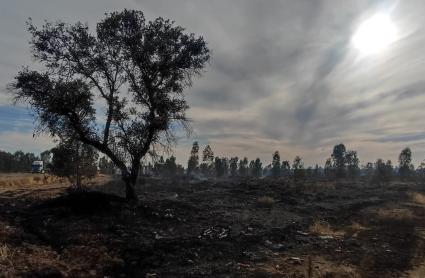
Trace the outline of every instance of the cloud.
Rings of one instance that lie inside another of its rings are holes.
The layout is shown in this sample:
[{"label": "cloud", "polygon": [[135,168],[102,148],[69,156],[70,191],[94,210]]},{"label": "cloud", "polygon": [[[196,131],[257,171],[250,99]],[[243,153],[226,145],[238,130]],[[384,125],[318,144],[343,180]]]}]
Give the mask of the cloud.
[{"label": "cloud", "polygon": [[[41,5],[32,1],[13,1],[4,5],[0,15],[0,30],[4,35],[0,41],[0,53],[8,53],[0,58],[0,85],[9,82],[21,65],[31,64],[24,21],[30,15],[38,25],[44,19],[60,19],[70,22],[78,20],[87,21],[91,27],[106,12],[126,7],[141,9],[149,20],[161,16],[172,19],[189,31],[204,36],[213,52],[212,60],[203,77],[194,81],[194,86],[187,91],[187,98],[191,107],[188,113],[193,122],[194,133],[191,138],[180,140],[176,150],[179,162],[186,163],[192,140],[198,140],[203,145],[210,143],[219,155],[258,157],[270,162],[273,150],[280,150],[283,157],[290,159],[297,154],[303,156],[307,164],[323,163],[335,144],[344,142],[349,149],[357,149],[362,161],[374,161],[378,156],[395,160],[402,147],[411,143],[417,162],[425,152],[425,139],[422,135],[425,98],[425,81],[423,73],[425,58],[422,48],[425,43],[423,9],[423,1],[367,0],[352,1],[310,0],[285,1],[239,0],[229,1],[169,0],[99,1],[56,1],[50,0]],[[378,12],[390,12],[399,34],[399,40],[384,51],[373,56],[363,56],[351,46],[351,36],[361,21]],[[18,121],[9,120],[6,116],[13,112],[0,109],[0,130],[11,132],[24,132]],[[0,97],[0,103],[7,103],[4,97]],[[30,122],[22,121],[25,127]]]},{"label": "cloud", "polygon": [[7,130],[10,131],[29,131],[33,130],[34,126],[34,121],[31,116],[28,110],[22,107],[4,106],[0,106],[0,111],[1,115],[0,122],[0,132]]},{"label": "cloud", "polygon": [[43,151],[52,148],[54,144],[49,136],[43,135],[33,137],[33,132],[18,132],[8,131],[6,132],[0,132],[0,145],[2,150],[13,152],[17,150],[22,150],[26,152],[32,152],[38,154]]}]

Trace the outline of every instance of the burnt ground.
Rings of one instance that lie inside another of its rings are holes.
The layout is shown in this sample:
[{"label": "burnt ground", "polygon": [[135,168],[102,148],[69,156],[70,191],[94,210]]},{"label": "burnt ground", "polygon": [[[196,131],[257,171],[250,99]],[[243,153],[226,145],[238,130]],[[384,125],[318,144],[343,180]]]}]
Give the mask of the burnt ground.
[{"label": "burnt ground", "polygon": [[[37,185],[21,188],[2,188],[0,194],[0,277],[425,277],[425,185],[401,182],[381,186],[371,185],[365,182],[312,182],[296,186],[284,181],[258,180],[180,182],[150,179],[139,187],[141,206],[129,205],[119,196],[121,185],[113,181],[103,181],[92,186],[89,193],[70,193],[64,185]],[[110,195],[111,191],[119,195]]]}]

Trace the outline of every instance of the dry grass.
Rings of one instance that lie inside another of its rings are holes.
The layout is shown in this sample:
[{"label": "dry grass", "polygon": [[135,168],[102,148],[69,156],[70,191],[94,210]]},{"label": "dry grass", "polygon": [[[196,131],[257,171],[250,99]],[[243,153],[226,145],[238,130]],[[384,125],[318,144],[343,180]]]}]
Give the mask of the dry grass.
[{"label": "dry grass", "polygon": [[54,183],[61,183],[66,181],[66,179],[48,175],[42,175],[36,174],[32,175],[28,174],[24,174],[20,175],[16,174],[17,175],[10,175],[0,176],[0,187],[18,187],[36,185],[42,185]]},{"label": "dry grass", "polygon": [[425,277],[425,261],[418,266],[409,271],[407,277],[410,278],[421,278]]},{"label": "dry grass", "polygon": [[352,222],[351,226],[350,227],[352,230],[357,231],[358,231],[366,230],[369,229],[357,222]]},{"label": "dry grass", "polygon": [[0,262],[4,263],[7,262],[11,262],[12,253],[11,249],[6,245],[8,244],[4,244],[0,245]]},{"label": "dry grass", "polygon": [[257,199],[257,205],[261,207],[273,207],[273,206],[276,202],[276,201],[273,197],[267,196],[262,196]]},{"label": "dry grass", "polygon": [[333,233],[333,232],[328,223],[316,220],[309,228],[309,232],[316,235],[329,235]]},{"label": "dry grass", "polygon": [[414,218],[414,214],[410,209],[402,208],[379,208],[376,212],[377,216],[381,218],[393,219],[398,220],[410,220]]},{"label": "dry grass", "polygon": [[323,221],[315,220],[311,226],[309,228],[309,232],[315,235],[322,236],[333,236],[337,237],[345,235],[343,234],[345,233],[341,231],[337,231],[333,230],[329,224],[329,223]]},{"label": "dry grass", "polygon": [[409,194],[408,192],[408,196],[412,199],[411,200],[414,202],[418,204],[425,205],[425,195],[417,192],[410,192]]},{"label": "dry grass", "polygon": [[361,276],[360,271],[353,265],[337,263],[325,259],[325,258],[317,256],[310,256],[292,257],[283,255],[285,256],[280,256],[266,263],[262,263],[255,266],[250,269],[254,277],[307,277],[305,278],[321,277],[356,278],[360,278]]},{"label": "dry grass", "polygon": [[357,237],[358,236],[360,232],[367,230],[368,230],[368,228],[364,226],[357,222],[351,222],[353,223],[345,229],[349,235],[350,233],[353,238]]}]

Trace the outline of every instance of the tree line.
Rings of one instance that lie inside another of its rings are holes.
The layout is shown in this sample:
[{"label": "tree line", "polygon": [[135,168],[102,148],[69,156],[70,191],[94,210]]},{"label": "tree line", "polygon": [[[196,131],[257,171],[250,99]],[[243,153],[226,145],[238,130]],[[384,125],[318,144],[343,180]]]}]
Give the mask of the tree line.
[{"label": "tree line", "polygon": [[[248,160],[247,156],[242,158],[234,157],[216,157],[210,145],[206,145],[201,154],[198,142],[194,142],[191,149],[186,169],[176,162],[176,156],[171,156],[165,159],[162,155],[146,163],[142,161],[140,171],[146,175],[171,178],[235,178],[239,177],[248,178],[285,178],[292,179],[296,183],[311,180],[357,179],[361,177],[365,177],[376,183],[386,183],[395,178],[405,179],[420,178],[425,179],[425,162],[421,163],[416,169],[412,163],[412,152],[410,148],[405,148],[399,153],[398,165],[394,166],[390,160],[377,159],[375,163],[369,162],[361,166],[356,151],[352,150],[347,150],[344,144],[336,145],[323,167],[318,165],[306,167],[301,157],[297,155],[292,161],[282,160],[278,150],[273,153],[271,163],[264,166],[260,159]],[[81,180],[94,177],[98,173],[111,175],[117,174],[119,170],[110,159],[105,156],[99,157],[99,153],[92,147],[82,144],[77,141],[59,142],[56,147],[43,152],[38,156],[33,153],[25,153],[19,150],[12,154],[4,151],[0,151],[0,172],[6,173],[17,172],[29,172],[33,161],[42,160],[49,171],[56,175],[66,177],[77,187],[81,187]]]},{"label": "tree line", "polygon": [[11,153],[4,151],[0,150],[0,172],[4,173],[23,172],[29,172],[31,169],[32,162],[38,160],[42,160],[46,162],[49,160],[48,158],[50,155],[49,151],[42,152],[40,155],[36,155],[30,152],[25,153],[21,150]]},{"label": "tree line", "polygon": [[241,158],[235,157],[225,157],[215,156],[210,145],[206,145],[201,153],[199,142],[194,142],[191,149],[186,170],[180,165],[176,164],[176,158],[172,156],[164,161],[163,157],[152,166],[149,162],[146,172],[156,175],[163,176],[167,176],[186,175],[190,177],[206,178],[215,177],[219,178],[226,177],[230,178],[235,177],[251,177],[256,178],[265,177],[278,178],[282,177],[293,178],[295,182],[302,181],[306,179],[318,178],[335,179],[355,179],[361,177],[367,177],[375,181],[383,182],[388,181],[395,177],[406,179],[414,177],[425,177],[425,162],[422,162],[416,169],[412,163],[412,152],[410,148],[404,148],[401,152],[398,159],[398,165],[394,166],[391,160],[384,161],[381,157],[374,162],[371,162],[361,165],[356,151],[346,149],[345,145],[341,143],[334,147],[330,156],[325,162],[323,167],[318,165],[306,167],[301,157],[297,156],[291,161],[281,159],[279,151],[273,153],[271,163],[264,166],[262,161],[258,158],[250,160],[246,157]]}]

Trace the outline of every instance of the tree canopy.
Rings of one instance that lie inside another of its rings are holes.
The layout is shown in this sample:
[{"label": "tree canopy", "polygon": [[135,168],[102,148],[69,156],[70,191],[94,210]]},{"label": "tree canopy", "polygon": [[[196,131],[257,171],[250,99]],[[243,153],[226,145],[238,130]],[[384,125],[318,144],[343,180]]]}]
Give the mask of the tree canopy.
[{"label": "tree canopy", "polygon": [[160,18],[147,22],[142,11],[124,10],[107,14],[97,25],[95,34],[90,33],[87,25],[82,23],[68,24],[61,22],[46,22],[40,29],[28,21],[28,30],[32,37],[30,42],[33,58],[44,66],[44,71],[25,68],[18,73],[10,87],[15,96],[15,100],[24,102],[30,105],[39,124],[37,130],[61,137],[72,138],[92,146],[109,157],[120,170],[126,185],[128,198],[136,198],[133,187],[137,178],[141,160],[147,153],[154,153],[156,147],[167,146],[174,140],[173,127],[179,123],[186,127],[187,119],[185,112],[188,107],[183,90],[191,85],[193,76],[200,75],[210,58],[209,51],[203,38],[187,32],[172,21]]}]

